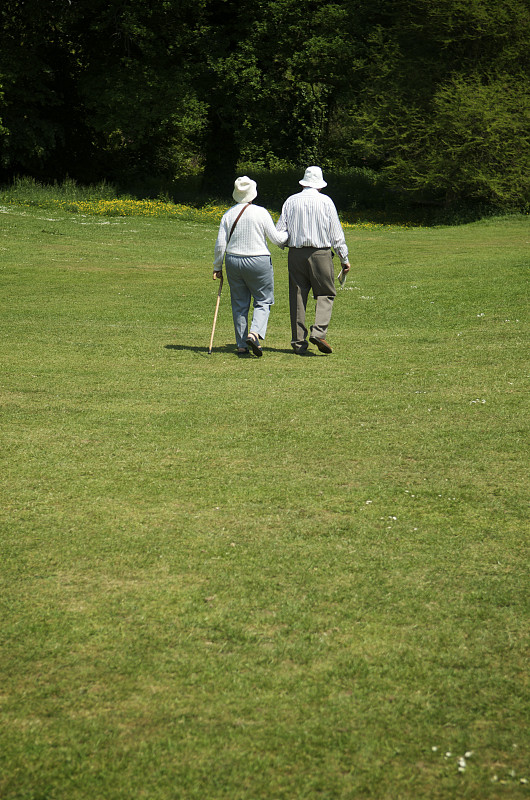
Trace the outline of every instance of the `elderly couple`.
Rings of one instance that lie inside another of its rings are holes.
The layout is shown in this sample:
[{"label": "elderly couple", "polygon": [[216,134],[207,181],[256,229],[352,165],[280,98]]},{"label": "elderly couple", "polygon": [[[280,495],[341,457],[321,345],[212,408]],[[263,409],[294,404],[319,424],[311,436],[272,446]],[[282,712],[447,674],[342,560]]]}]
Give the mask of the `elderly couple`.
[{"label": "elderly couple", "polygon": [[[222,218],[215,247],[213,279],[222,278],[223,258],[229,283],[238,356],[247,356],[250,350],[259,358],[263,352],[261,342],[264,340],[271,306],[274,302],[274,283],[272,263],[266,239],[282,248],[288,246],[289,299],[292,337],[291,346],[296,354],[305,355],[308,347],[308,330],[305,325],[306,307],[310,289],[316,300],[315,322],[310,331],[309,341],[323,353],[331,353],[332,349],[326,340],[336,290],[332,258],[332,247],[339,257],[344,274],[349,271],[348,250],[335,206],[330,197],[319,192],[326,186],[320,167],[312,166],[307,169],[300,183],[303,190],[285,200],[276,228],[268,210],[251,203],[257,195],[256,183],[244,175],[236,180],[233,195],[236,205],[229,209]],[[250,332],[248,328],[248,316],[251,297],[253,298],[253,316]]]}]

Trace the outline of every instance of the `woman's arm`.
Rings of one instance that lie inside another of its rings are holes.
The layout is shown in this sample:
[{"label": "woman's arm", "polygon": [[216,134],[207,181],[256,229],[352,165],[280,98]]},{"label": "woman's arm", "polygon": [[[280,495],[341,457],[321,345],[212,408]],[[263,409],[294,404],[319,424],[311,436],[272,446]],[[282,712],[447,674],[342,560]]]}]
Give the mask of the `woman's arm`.
[{"label": "woman's arm", "polygon": [[277,230],[273,220],[269,212],[264,208],[264,232],[268,239],[275,244],[283,248],[288,238],[288,234],[287,230]]}]

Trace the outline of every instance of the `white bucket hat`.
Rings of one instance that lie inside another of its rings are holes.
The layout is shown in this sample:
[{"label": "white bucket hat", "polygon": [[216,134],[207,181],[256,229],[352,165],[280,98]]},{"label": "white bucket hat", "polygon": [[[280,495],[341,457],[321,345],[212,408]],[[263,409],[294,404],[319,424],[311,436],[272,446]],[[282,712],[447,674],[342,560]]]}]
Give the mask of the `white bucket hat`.
[{"label": "white bucket hat", "polygon": [[326,187],[327,183],[323,180],[323,176],[321,168],[317,166],[311,166],[306,169],[305,174],[303,179],[299,181],[300,185],[318,189]]},{"label": "white bucket hat", "polygon": [[238,203],[247,203],[252,201],[257,195],[257,186],[256,182],[246,176],[243,176],[236,179],[234,185],[233,198]]}]

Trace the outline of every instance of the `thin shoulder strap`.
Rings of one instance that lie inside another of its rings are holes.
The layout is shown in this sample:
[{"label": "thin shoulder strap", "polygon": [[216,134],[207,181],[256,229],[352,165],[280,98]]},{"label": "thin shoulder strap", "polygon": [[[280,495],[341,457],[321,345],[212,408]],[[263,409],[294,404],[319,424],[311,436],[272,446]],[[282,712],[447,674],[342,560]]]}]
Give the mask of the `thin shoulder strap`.
[{"label": "thin shoulder strap", "polygon": [[228,244],[236,226],[240,218],[246,209],[250,204],[251,203],[247,203],[242,209],[239,213],[231,228],[227,243]]}]

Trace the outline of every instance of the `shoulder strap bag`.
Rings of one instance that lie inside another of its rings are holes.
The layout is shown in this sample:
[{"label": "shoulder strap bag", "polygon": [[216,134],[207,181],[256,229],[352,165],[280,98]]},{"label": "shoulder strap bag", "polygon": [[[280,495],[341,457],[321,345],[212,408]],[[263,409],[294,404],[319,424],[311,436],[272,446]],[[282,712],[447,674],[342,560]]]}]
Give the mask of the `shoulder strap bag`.
[{"label": "shoulder strap bag", "polygon": [[238,221],[244,212],[248,207],[251,203],[247,203],[242,209],[239,213],[234,222],[231,228],[229,236],[227,242],[227,247],[230,240]]}]

